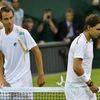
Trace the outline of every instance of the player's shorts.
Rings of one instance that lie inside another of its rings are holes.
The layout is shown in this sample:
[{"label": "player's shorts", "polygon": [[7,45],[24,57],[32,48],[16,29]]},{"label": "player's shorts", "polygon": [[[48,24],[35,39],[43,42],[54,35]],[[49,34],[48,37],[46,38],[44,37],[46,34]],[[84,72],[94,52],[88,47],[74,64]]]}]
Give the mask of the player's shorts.
[{"label": "player's shorts", "polygon": [[93,92],[88,88],[90,87],[85,86],[75,87],[72,85],[68,85],[68,83],[65,87],[65,90],[66,100],[97,100],[96,95],[95,93],[91,93]]}]

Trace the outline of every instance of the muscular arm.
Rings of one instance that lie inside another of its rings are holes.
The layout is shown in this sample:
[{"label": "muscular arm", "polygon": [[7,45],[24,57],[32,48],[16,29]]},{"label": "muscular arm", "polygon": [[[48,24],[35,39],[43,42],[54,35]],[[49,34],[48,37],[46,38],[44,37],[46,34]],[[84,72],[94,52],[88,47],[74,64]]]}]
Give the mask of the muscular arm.
[{"label": "muscular arm", "polygon": [[[78,77],[79,75],[79,77],[83,75],[84,75],[84,69],[82,67],[82,59],[80,58],[75,58],[74,61],[74,68],[73,68],[75,73],[76,73]],[[94,84],[90,86],[89,86],[90,90],[94,93],[96,93],[98,91],[98,87]],[[91,85],[89,84],[93,81],[89,80],[86,82],[87,85]]]},{"label": "muscular arm", "polygon": [[73,68],[75,72],[78,76],[80,76],[84,74],[84,69],[82,67],[82,59],[80,58],[75,58],[74,61],[74,66],[73,64],[74,68]]},{"label": "muscular arm", "polygon": [[37,45],[35,48],[34,46],[31,50],[35,57],[36,65],[37,63],[38,75],[38,81],[37,82],[39,86],[42,86],[44,83],[44,79],[43,75],[44,77],[43,64],[42,59],[42,55]]}]

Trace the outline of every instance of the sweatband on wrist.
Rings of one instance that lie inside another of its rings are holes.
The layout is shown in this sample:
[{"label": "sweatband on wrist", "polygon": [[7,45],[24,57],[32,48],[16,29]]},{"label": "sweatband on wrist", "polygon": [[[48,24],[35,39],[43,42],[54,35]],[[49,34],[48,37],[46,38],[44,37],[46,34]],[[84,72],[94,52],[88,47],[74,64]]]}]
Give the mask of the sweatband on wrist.
[{"label": "sweatband on wrist", "polygon": [[84,82],[88,82],[89,80],[89,78],[84,74],[80,76],[79,75],[79,79],[83,81]]}]

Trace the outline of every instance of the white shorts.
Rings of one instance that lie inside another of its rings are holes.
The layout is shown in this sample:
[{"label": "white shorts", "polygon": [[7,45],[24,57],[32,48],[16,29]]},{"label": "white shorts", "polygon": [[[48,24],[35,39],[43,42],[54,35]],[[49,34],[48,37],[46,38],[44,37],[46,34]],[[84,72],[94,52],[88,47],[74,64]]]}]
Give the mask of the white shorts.
[{"label": "white shorts", "polygon": [[97,100],[96,95],[97,94],[93,93],[92,92],[87,86],[81,87],[75,87],[71,85],[67,85],[65,88],[65,90],[66,100]]}]

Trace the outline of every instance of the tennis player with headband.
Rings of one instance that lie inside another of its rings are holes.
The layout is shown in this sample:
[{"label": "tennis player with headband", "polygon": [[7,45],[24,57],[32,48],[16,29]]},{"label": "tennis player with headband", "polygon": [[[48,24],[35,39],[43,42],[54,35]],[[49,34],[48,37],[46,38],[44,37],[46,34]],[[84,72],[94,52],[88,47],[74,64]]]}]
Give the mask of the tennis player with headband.
[{"label": "tennis player with headband", "polygon": [[98,92],[99,89],[98,86],[93,83],[91,79],[92,62],[93,60],[93,40],[94,38],[98,38],[100,35],[100,16],[95,15],[91,15],[87,17],[85,21],[84,29],[83,33],[82,33],[77,37],[76,37],[72,43],[69,51],[68,60],[68,65],[66,82],[65,87],[66,100],[97,100],[96,95],[95,93]]}]

